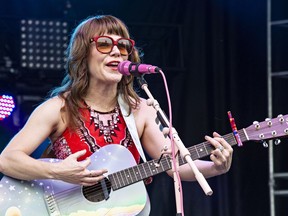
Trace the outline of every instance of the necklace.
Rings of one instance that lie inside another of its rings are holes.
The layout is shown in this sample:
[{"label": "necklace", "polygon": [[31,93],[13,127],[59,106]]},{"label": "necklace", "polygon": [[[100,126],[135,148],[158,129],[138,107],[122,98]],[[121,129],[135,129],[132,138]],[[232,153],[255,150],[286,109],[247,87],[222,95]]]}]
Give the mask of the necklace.
[{"label": "necklace", "polygon": [[108,112],[100,112],[89,108],[90,110],[90,116],[91,124],[94,123],[95,129],[95,131],[99,130],[99,137],[103,136],[104,141],[107,143],[113,143],[113,136],[115,137],[116,135],[115,130],[119,130],[118,125],[119,121],[120,123],[119,114],[119,106],[117,105],[112,111]]}]

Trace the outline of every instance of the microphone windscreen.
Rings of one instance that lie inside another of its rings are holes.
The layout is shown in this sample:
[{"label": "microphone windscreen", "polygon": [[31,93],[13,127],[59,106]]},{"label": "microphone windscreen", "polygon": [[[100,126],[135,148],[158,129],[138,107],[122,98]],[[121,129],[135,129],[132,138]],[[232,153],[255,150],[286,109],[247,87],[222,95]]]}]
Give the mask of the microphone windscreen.
[{"label": "microphone windscreen", "polygon": [[123,61],[118,64],[118,70],[121,74],[129,76],[127,75],[130,75],[129,68],[129,67],[131,63],[130,61],[126,60],[127,61]]}]

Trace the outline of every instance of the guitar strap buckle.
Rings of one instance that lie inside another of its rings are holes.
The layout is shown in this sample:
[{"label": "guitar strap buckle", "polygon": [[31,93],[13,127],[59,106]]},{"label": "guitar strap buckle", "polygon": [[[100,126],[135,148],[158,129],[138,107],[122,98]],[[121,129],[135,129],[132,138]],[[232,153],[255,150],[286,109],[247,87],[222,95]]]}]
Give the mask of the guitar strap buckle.
[{"label": "guitar strap buckle", "polygon": [[231,128],[233,132],[234,137],[239,147],[243,146],[242,142],[238,133],[237,127],[234,119],[232,116],[232,115],[231,111],[229,111],[227,112],[231,127]]}]

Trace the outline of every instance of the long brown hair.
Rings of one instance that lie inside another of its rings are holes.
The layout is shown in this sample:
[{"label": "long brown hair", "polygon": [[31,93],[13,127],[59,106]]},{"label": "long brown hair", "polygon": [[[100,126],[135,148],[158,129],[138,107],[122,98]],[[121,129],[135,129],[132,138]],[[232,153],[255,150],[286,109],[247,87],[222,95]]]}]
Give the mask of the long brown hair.
[{"label": "long brown hair", "polygon": [[[72,34],[69,45],[67,49],[67,53],[66,74],[60,86],[54,89],[51,93],[51,97],[58,96],[65,100],[65,107],[60,111],[65,112],[68,118],[68,124],[73,128],[77,127],[78,118],[82,118],[79,113],[79,108],[83,107],[83,98],[86,96],[89,84],[89,78],[87,58],[90,44],[89,40],[95,35],[112,34],[118,35],[125,38],[130,38],[128,29],[124,23],[119,19],[110,15],[103,15],[99,16],[90,17],[81,22],[75,29]],[[136,107],[140,101],[139,97],[133,88],[133,76],[123,76],[121,81],[118,84],[118,94],[122,94],[124,101],[129,105],[131,113],[131,109]],[[140,62],[139,54],[136,48],[134,48],[132,53],[127,59],[133,62]]]}]

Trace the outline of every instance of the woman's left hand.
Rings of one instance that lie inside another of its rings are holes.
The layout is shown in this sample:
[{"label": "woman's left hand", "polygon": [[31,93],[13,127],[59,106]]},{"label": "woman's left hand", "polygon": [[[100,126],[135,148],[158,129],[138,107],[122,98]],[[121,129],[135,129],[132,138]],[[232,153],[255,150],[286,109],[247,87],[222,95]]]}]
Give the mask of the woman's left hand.
[{"label": "woman's left hand", "polygon": [[228,172],[231,166],[232,161],[233,149],[226,141],[222,136],[215,132],[213,134],[213,138],[209,136],[205,136],[205,139],[211,143],[215,148],[211,153],[210,158],[214,163],[214,166],[217,171],[221,174]]}]

